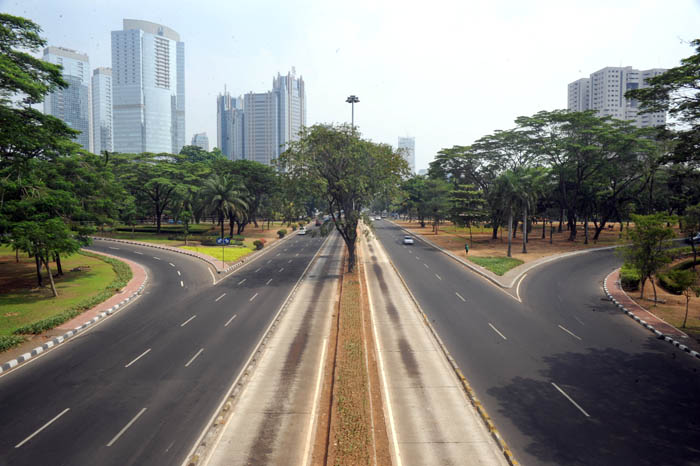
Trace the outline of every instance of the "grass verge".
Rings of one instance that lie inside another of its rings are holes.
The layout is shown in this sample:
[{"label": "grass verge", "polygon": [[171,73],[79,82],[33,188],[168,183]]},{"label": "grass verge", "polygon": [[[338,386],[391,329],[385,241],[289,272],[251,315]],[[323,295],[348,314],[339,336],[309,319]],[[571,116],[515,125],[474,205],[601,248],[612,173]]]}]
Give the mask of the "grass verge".
[{"label": "grass verge", "polygon": [[218,260],[226,262],[234,262],[247,255],[253,252],[255,248],[245,247],[228,246],[223,248],[219,246],[182,246],[179,248],[200,253],[205,254]]},{"label": "grass verge", "polygon": [[487,269],[500,276],[504,275],[509,270],[519,265],[523,264],[523,261],[518,259],[505,257],[468,257],[468,260]]}]

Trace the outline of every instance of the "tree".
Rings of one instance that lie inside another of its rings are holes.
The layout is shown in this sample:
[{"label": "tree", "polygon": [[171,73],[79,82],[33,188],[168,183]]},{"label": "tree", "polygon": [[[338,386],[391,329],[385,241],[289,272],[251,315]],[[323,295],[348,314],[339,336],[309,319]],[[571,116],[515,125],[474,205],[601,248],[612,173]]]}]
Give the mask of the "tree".
[{"label": "tree", "polygon": [[210,178],[206,180],[202,189],[202,196],[207,202],[218,214],[219,222],[221,226],[221,237],[224,237],[224,221],[227,215],[231,220],[231,230],[233,227],[233,216],[237,214],[241,216],[241,211],[248,207],[243,197],[243,188],[236,178],[225,175],[214,174]]},{"label": "tree", "polygon": [[449,183],[439,179],[429,179],[425,181],[425,191],[419,206],[419,211],[426,216],[432,218],[433,224],[433,230],[436,235],[439,233],[439,225],[441,221],[449,216],[450,212],[450,203],[451,187]]},{"label": "tree", "polygon": [[472,229],[473,222],[481,220],[487,217],[487,213],[484,209],[484,200],[481,192],[477,190],[471,185],[467,185],[461,184],[452,189],[449,200],[451,204],[451,215],[453,223],[457,225],[464,225],[469,228],[470,242],[470,246],[473,246]]},{"label": "tree", "polygon": [[686,305],[684,321],[681,328],[685,328],[687,322],[689,303],[690,299],[693,294],[697,297],[700,297],[700,287],[695,285],[698,278],[696,273],[692,270],[686,269],[674,269],[669,273],[669,277],[678,285],[686,299]]},{"label": "tree", "polygon": [[348,271],[353,272],[356,259],[355,248],[358,233],[357,229],[362,210],[369,205],[376,196],[398,187],[402,176],[407,174],[408,168],[406,161],[388,145],[374,143],[360,138],[359,132],[348,125],[337,126],[331,125],[315,125],[303,130],[299,141],[295,142],[280,156],[279,163],[280,169],[292,179],[303,180],[303,186],[314,194],[324,199],[337,230],[345,242],[348,252]]},{"label": "tree", "polygon": [[623,249],[622,253],[628,263],[640,272],[641,280],[641,289],[640,298],[644,297],[645,280],[650,279],[654,292],[654,301],[657,301],[656,287],[652,278],[662,266],[670,262],[670,256],[667,250],[667,241],[674,237],[674,231],[665,225],[671,221],[671,217],[664,214],[658,213],[647,215],[630,215],[635,224],[633,229],[628,230],[627,236],[631,244]]},{"label": "tree", "polygon": [[681,231],[691,239],[690,242],[693,253],[693,270],[696,270],[697,254],[697,249],[695,241],[693,239],[696,235],[700,234],[700,203],[686,208],[684,215],[681,222],[682,226]]}]

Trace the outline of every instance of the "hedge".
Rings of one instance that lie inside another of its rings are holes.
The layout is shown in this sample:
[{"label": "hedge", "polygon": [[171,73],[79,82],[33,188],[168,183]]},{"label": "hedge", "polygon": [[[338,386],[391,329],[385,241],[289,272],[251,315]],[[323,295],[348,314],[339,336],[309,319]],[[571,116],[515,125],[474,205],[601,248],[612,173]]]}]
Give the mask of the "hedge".
[{"label": "hedge", "polygon": [[25,338],[21,336],[15,335],[2,335],[0,338],[0,352],[5,351],[24,342]]},{"label": "hedge", "polygon": [[625,263],[620,270],[620,279],[621,285],[624,290],[630,291],[634,291],[639,289],[639,284],[641,280],[641,275],[639,271],[635,268]]}]

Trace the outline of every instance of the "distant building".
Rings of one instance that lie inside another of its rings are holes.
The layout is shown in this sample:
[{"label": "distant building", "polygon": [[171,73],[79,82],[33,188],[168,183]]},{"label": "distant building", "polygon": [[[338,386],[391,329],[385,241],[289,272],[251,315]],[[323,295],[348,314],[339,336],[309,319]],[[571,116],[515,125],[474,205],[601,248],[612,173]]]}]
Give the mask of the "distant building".
[{"label": "distant building", "polygon": [[201,132],[203,133],[198,133],[194,134],[193,139],[192,137],[191,145],[199,147],[205,150],[205,151],[209,151],[209,140],[206,132]]},{"label": "distant building", "polygon": [[427,175],[428,174],[428,170],[426,169],[419,169],[418,171],[418,175],[423,176]]},{"label": "distant building", "polygon": [[44,113],[59,118],[72,128],[81,132],[74,140],[86,150],[92,151],[90,128],[89,103],[89,85],[90,69],[88,56],[71,49],[50,46],[43,50],[43,61],[62,66],[62,77],[68,83],[68,87],[58,89],[47,95],[44,101]]},{"label": "distant building", "polygon": [[413,174],[415,173],[415,137],[398,137],[398,148],[401,154],[408,164],[410,169],[410,173]]},{"label": "distant building", "polygon": [[101,153],[104,151],[113,151],[113,128],[112,105],[112,69],[100,67],[93,71],[92,80],[92,116],[93,148],[95,153]]},{"label": "distant building", "polygon": [[243,97],[232,97],[225,89],[224,94],[220,94],[217,98],[217,146],[228,159],[233,160],[239,160],[244,158],[244,136],[243,125],[244,121],[243,102]]},{"label": "distant building", "polygon": [[595,110],[599,116],[610,116],[617,119],[630,121],[639,127],[646,127],[664,125],[666,121],[666,112],[659,112],[644,114],[639,114],[639,103],[634,99],[628,99],[624,97],[625,93],[630,90],[647,87],[647,79],[659,75],[667,70],[664,69],[639,70],[629,67],[606,67],[591,74],[589,78],[580,79],[568,84],[568,109],[574,111]]},{"label": "distant building", "polygon": [[274,91],[262,93],[249,93],[244,95],[244,110],[245,114],[244,133],[245,145],[244,149],[245,159],[255,161],[269,165],[280,154],[279,113],[278,96]]},{"label": "distant building", "polygon": [[113,111],[113,134],[115,151],[127,153],[154,152],[179,153],[185,142],[185,76],[184,45],[177,32],[168,27],[147,21],[124,19],[122,31],[112,31]]},{"label": "distant building", "polygon": [[301,130],[306,124],[306,105],[305,90],[303,78],[296,78],[294,66],[291,72],[285,76],[281,76],[278,72],[277,78],[273,78],[273,92],[277,95],[278,103],[278,111],[279,125],[278,129],[280,150],[275,158],[286,149],[287,145],[291,142],[299,140],[299,134]]}]

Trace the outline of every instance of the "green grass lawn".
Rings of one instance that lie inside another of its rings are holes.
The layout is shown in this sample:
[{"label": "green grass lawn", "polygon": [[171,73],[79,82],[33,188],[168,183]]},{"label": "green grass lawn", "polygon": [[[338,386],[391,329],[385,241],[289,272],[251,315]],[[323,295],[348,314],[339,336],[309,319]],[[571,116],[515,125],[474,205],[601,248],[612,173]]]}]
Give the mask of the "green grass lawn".
[{"label": "green grass lawn", "polygon": [[[0,251],[0,264],[3,270],[4,288],[0,294],[0,336],[11,335],[16,329],[60,314],[67,310],[76,308],[100,295],[118,277],[112,265],[96,258],[80,254],[76,254],[61,259],[65,276],[55,278],[58,297],[53,297],[44,271],[44,282],[46,286],[42,288],[37,287],[34,261],[23,255],[20,265],[14,263],[14,252],[4,246]],[[78,266],[89,267],[89,270],[70,272]],[[52,272],[57,271],[52,263]]]},{"label": "green grass lawn", "polygon": [[468,260],[487,269],[500,276],[504,275],[509,270],[519,265],[523,264],[523,261],[518,259],[505,257],[468,257]]},{"label": "green grass lawn", "polygon": [[255,248],[246,247],[226,246],[228,247],[214,246],[183,246],[180,248],[201,253],[208,255],[218,260],[222,260],[226,262],[234,262],[247,255],[253,252]]}]

